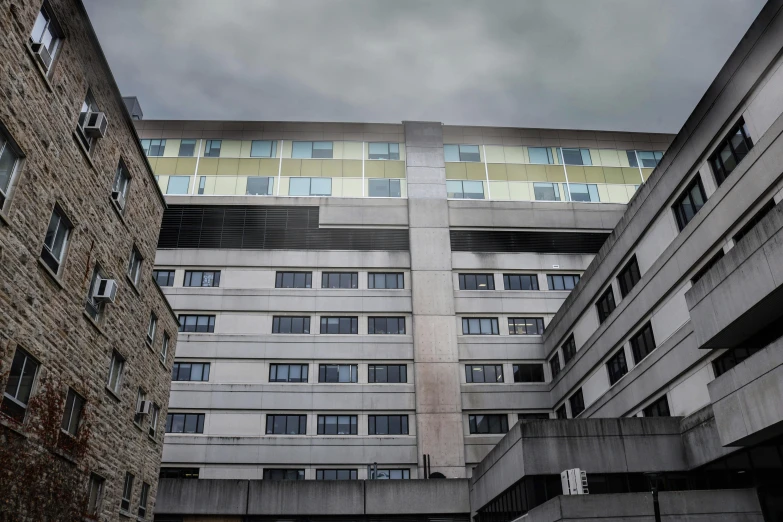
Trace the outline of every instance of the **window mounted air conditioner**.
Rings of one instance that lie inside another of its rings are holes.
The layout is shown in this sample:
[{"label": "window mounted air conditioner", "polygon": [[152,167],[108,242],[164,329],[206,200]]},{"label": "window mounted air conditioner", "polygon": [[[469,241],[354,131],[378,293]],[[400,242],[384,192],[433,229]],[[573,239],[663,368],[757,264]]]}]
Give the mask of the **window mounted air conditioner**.
[{"label": "window mounted air conditioner", "polygon": [[93,299],[98,302],[114,302],[117,291],[117,284],[115,280],[109,279],[100,279],[96,288],[93,294]]},{"label": "window mounted air conditioner", "polygon": [[112,200],[120,209],[124,209],[125,203],[125,199],[123,195],[120,191],[112,191],[111,196]]},{"label": "window mounted air conditioner", "polygon": [[51,66],[52,62],[52,57],[48,49],[44,44],[40,43],[31,43],[31,48],[36,57],[45,70],[48,71]]},{"label": "window mounted air conditioner", "polygon": [[562,490],[564,495],[574,495],[589,494],[586,472],[578,468],[561,471],[561,480]]},{"label": "window mounted air conditioner", "polygon": [[142,400],[139,406],[139,409],[137,413],[138,414],[145,414],[145,415],[150,413],[152,408],[152,401]]},{"label": "window mounted air conditioner", "polygon": [[93,137],[105,137],[107,130],[108,122],[104,112],[90,112],[87,116],[83,129],[86,135]]}]

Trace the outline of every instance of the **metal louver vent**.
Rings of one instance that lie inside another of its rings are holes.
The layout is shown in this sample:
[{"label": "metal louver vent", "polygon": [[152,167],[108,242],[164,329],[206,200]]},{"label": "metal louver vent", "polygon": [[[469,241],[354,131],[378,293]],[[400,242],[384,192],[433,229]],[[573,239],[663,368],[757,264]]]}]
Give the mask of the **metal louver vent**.
[{"label": "metal louver vent", "polygon": [[476,230],[450,230],[451,251],[484,252],[506,252],[510,253],[519,252],[584,254],[596,254],[610,234],[597,232],[570,232],[534,231]]}]

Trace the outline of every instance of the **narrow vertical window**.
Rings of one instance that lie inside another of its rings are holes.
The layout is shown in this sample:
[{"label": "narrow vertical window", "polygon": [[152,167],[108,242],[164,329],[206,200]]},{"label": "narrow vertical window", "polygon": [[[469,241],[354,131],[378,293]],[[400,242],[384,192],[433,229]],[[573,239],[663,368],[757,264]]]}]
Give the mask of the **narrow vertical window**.
[{"label": "narrow vertical window", "polygon": [[53,209],[49,224],[47,228],[41,253],[41,259],[55,274],[59,274],[61,269],[67,244],[72,228],[70,221],[66,218],[60,207],[56,205]]}]

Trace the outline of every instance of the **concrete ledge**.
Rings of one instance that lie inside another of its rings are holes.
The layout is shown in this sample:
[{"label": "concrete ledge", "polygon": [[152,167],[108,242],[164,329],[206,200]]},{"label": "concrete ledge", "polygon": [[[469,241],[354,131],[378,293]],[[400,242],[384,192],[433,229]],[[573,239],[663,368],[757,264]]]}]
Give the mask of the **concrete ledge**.
[{"label": "concrete ledge", "polygon": [[441,479],[439,480],[413,481],[365,481],[366,493],[366,514],[416,514],[421,513],[454,514],[470,512],[468,479]]},{"label": "concrete ledge", "polygon": [[362,481],[250,481],[250,488],[248,498],[248,509],[247,514],[256,515],[302,515],[307,514],[330,515],[350,515],[363,514],[364,508],[364,486]]},{"label": "concrete ledge", "polygon": [[242,480],[204,480],[182,479],[160,479],[157,494],[154,511],[156,515],[163,514],[225,515],[243,515],[247,513],[248,481]]}]

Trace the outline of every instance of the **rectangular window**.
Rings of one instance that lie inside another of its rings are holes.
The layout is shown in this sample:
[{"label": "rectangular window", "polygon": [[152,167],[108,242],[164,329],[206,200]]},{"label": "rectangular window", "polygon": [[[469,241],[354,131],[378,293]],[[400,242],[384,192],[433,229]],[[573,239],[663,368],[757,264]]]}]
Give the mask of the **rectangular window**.
[{"label": "rectangular window", "polygon": [[466,383],[503,383],[504,381],[502,364],[498,364],[496,365],[466,365]]},{"label": "rectangular window", "polygon": [[101,267],[96,263],[91,278],[87,297],[85,301],[85,310],[87,313],[93,320],[98,321],[104,307],[104,302],[96,300],[95,297],[96,292],[100,289],[103,279],[101,275]]},{"label": "rectangular window", "polygon": [[318,415],[317,420],[317,435],[357,435],[357,415]]},{"label": "rectangular window", "polygon": [[563,160],[566,165],[573,165],[577,166],[581,165],[590,166],[592,163],[589,149],[581,148],[562,148],[562,152]]},{"label": "rectangular window", "polygon": [[680,231],[683,230],[701,208],[703,207],[707,200],[703,186],[698,174],[681,196],[674,202],[673,209],[677,222]]},{"label": "rectangular window", "polygon": [[459,274],[458,278],[459,280],[459,290],[495,290],[494,279],[494,274]]},{"label": "rectangular window", "polygon": [[142,259],[141,255],[134,245],[132,249],[128,265],[127,274],[130,279],[134,285],[138,286],[140,275],[141,269]]},{"label": "rectangular window", "polygon": [[332,181],[331,178],[317,178],[293,177],[289,179],[289,196],[331,196]]},{"label": "rectangular window", "polygon": [[581,387],[569,398],[569,402],[571,409],[572,418],[576,418],[579,414],[583,412],[585,408],[583,394]]},{"label": "rectangular window", "polygon": [[469,415],[469,430],[470,434],[503,434],[508,432],[508,419],[506,414],[478,414],[474,415]]},{"label": "rectangular window", "polygon": [[200,434],[203,433],[205,413],[169,413],[167,417],[166,429],[166,433],[179,433],[192,434],[196,433]]},{"label": "rectangular window", "polygon": [[199,479],[199,468],[161,467],[159,473],[159,478],[174,478]]},{"label": "rectangular window", "polygon": [[308,364],[271,364],[270,368],[269,383],[308,383]]},{"label": "rectangular window", "polygon": [[736,244],[744,237],[757,225],[762,221],[767,214],[773,210],[776,206],[774,200],[770,200],[733,236],[733,240]]},{"label": "rectangular window", "polygon": [[105,482],[104,478],[94,473],[91,473],[88,488],[88,496],[87,515],[91,517],[97,517],[101,507],[103,496]]},{"label": "rectangular window", "polygon": [[180,142],[180,146],[178,152],[178,157],[193,157],[195,152],[196,143],[196,139],[182,139]]},{"label": "rectangular window", "polygon": [[81,142],[89,153],[94,142],[95,138],[87,133],[85,128],[97,115],[100,111],[89,89],[81,107],[77,125],[77,135]]},{"label": "rectangular window", "polygon": [[555,164],[554,157],[551,147],[528,147],[528,153],[531,164]]},{"label": "rectangular window", "polygon": [[124,359],[118,352],[113,351],[110,366],[110,370],[107,383],[107,387],[116,395],[120,395],[122,376],[124,365]]},{"label": "rectangular window", "polygon": [[266,418],[266,434],[283,435],[306,435],[307,415],[274,415],[268,414]]},{"label": "rectangular window", "polygon": [[252,140],[251,147],[250,157],[269,158],[274,158],[276,155],[276,148],[277,142],[270,140]]},{"label": "rectangular window", "polygon": [[600,199],[597,186],[596,184],[570,183],[567,185],[570,196],[568,200],[576,202],[600,202]]},{"label": "rectangular window", "polygon": [[618,280],[621,296],[626,297],[636,284],[640,281],[641,277],[636,256],[633,256],[621,271],[618,276]]},{"label": "rectangular window", "polygon": [[221,271],[185,271],[184,286],[186,287],[219,287]]},{"label": "rectangular window", "polygon": [[607,368],[609,377],[610,385],[614,384],[628,372],[627,362],[624,349],[621,349],[607,361]]},{"label": "rectangular window", "polygon": [[368,195],[370,197],[392,197],[397,198],[401,197],[401,181],[398,179],[378,179],[372,178],[368,180],[368,188],[369,186]]},{"label": "rectangular window", "polygon": [[445,162],[480,162],[481,160],[480,153],[478,145],[460,145],[448,144],[444,146]]},{"label": "rectangular window", "polygon": [[149,428],[148,433],[151,438],[155,439],[157,434],[158,424],[160,412],[160,407],[156,404],[153,403],[151,408],[150,415],[150,424]]},{"label": "rectangular window", "polygon": [[369,159],[392,160],[400,160],[399,143],[369,143]]},{"label": "rectangular window", "polygon": [[548,289],[554,291],[570,291],[576,286],[580,279],[580,275],[576,274],[548,274],[547,277]]},{"label": "rectangular window", "polygon": [[215,315],[179,315],[179,331],[182,332],[213,333],[215,326]]},{"label": "rectangular window", "polygon": [[404,317],[368,317],[368,334],[404,335],[406,333]]},{"label": "rectangular window", "polygon": [[409,435],[408,424],[408,415],[370,415],[368,418],[368,435]]},{"label": "rectangular window", "polygon": [[275,288],[312,288],[312,272],[276,272],[276,279]]},{"label": "rectangular window", "polygon": [[354,289],[358,288],[358,272],[324,272],[322,275],[322,288],[341,289]]},{"label": "rectangular window", "polygon": [[550,368],[552,375],[552,379],[556,378],[559,374],[561,370],[559,355],[556,351],[555,354],[549,362]]},{"label": "rectangular window", "polygon": [[543,335],[544,331],[544,327],[543,318],[508,318],[509,335]]},{"label": "rectangular window", "polygon": [[63,260],[72,225],[66,217],[58,205],[55,205],[47,229],[41,253],[41,259],[54,273],[59,274]]},{"label": "rectangular window", "polygon": [[407,365],[376,365],[370,364],[368,367],[368,383],[407,383]]},{"label": "rectangular window", "polygon": [[149,322],[148,326],[148,330],[146,338],[147,344],[152,345],[155,337],[157,325],[157,318],[154,313],[151,313]]},{"label": "rectangular window", "polygon": [[167,195],[187,195],[189,192],[189,184],[191,177],[189,176],[170,176],[168,182],[166,192]]},{"label": "rectangular window", "polygon": [[557,408],[555,412],[557,420],[558,419],[567,419],[567,413],[566,409],[565,404],[564,404]]},{"label": "rectangular window", "polygon": [[312,142],[294,141],[292,145],[292,158],[313,159],[321,158],[324,159],[329,159],[333,158],[333,142]]},{"label": "rectangular window", "polygon": [[644,417],[671,417],[668,401],[665,394],[643,409],[643,413]]},{"label": "rectangular window", "polygon": [[379,480],[393,480],[410,479],[410,469],[378,469],[374,471],[375,476],[370,479]]},{"label": "rectangular window", "polygon": [[129,189],[131,178],[130,173],[121,158],[116,169],[115,178],[112,187],[112,200],[120,212],[124,211]]},{"label": "rectangular window", "polygon": [[577,350],[576,348],[574,335],[572,334],[565,342],[561,347],[563,354],[564,364],[568,364],[572,358],[576,355]]},{"label": "rectangular window", "polygon": [[138,517],[142,519],[146,517],[148,497],[149,493],[150,485],[146,483],[143,483],[141,489],[139,501],[138,512]]},{"label": "rectangular window", "polygon": [[734,128],[729,132],[727,137],[718,146],[715,153],[710,157],[709,161],[719,187],[728,176],[748,153],[753,146],[753,143],[743,118],[741,118]]},{"label": "rectangular window", "polygon": [[218,158],[220,155],[222,143],[222,140],[207,140],[205,146],[204,157]]},{"label": "rectangular window", "polygon": [[561,201],[559,187],[557,183],[545,183],[537,182],[533,184],[535,201]]},{"label": "rectangular window", "polygon": [[754,354],[763,349],[764,348],[734,348],[728,350],[718,357],[712,362],[716,378],[727,372]]},{"label": "rectangular window", "polygon": [[264,177],[252,176],[247,178],[246,195],[273,195],[274,183],[274,178],[270,177]]},{"label": "rectangular window", "polygon": [[534,413],[518,413],[518,420],[546,420],[550,418],[549,413],[542,412]]},{"label": "rectangular window", "polygon": [[497,318],[462,318],[462,331],[463,335],[499,335],[498,320]]},{"label": "rectangular window", "polygon": [[55,57],[60,47],[63,37],[62,31],[48,3],[45,1],[38,14],[32,30],[30,36],[29,42],[32,50],[36,54],[38,62],[43,68],[45,72],[49,73]]},{"label": "rectangular window", "polygon": [[357,469],[316,469],[316,480],[357,480]]},{"label": "rectangular window", "polygon": [[539,290],[538,278],[536,274],[504,274],[503,278],[504,282],[504,290]]},{"label": "rectangular window", "polygon": [[136,405],[135,410],[134,421],[137,425],[141,426],[143,420],[144,414],[142,410],[142,406],[146,399],[146,392],[142,388],[138,388]]},{"label": "rectangular window", "polygon": [[612,288],[611,284],[599,299],[596,304],[599,319],[599,323],[603,323],[616,307]]},{"label": "rectangular window", "polygon": [[310,316],[273,316],[273,328],[272,333],[279,334],[310,334]]},{"label": "rectangular window", "polygon": [[321,317],[320,322],[320,334],[358,334],[358,317]]},{"label": "rectangular window", "polygon": [[146,155],[152,157],[159,157],[163,156],[164,151],[166,144],[166,139],[141,139],[141,145]]},{"label": "rectangular window", "polygon": [[0,210],[4,209],[5,203],[9,196],[10,188],[22,156],[20,151],[5,132],[0,124]]},{"label": "rectangular window", "polygon": [[131,500],[133,488],[134,477],[130,472],[126,472],[123,489],[120,509],[122,511],[129,512],[130,510]]},{"label": "rectangular window", "polygon": [[7,384],[0,407],[0,411],[20,423],[24,420],[28,405],[33,389],[39,365],[28,353],[21,349],[17,348],[11,366]]},{"label": "rectangular window", "polygon": [[206,176],[200,176],[199,179],[198,192],[196,192],[200,195],[203,195],[205,191],[206,185]]},{"label": "rectangular window", "polygon": [[404,289],[404,280],[403,273],[368,273],[368,289]]},{"label": "rectangular window", "polygon": [[705,265],[694,274],[691,281],[694,286],[702,277],[724,257],[724,251],[721,249],[716,252],[716,253]]},{"label": "rectangular window", "polygon": [[638,333],[631,338],[630,342],[634,359],[634,364],[637,364],[656,348],[655,341],[652,328],[650,323],[647,323]]},{"label": "rectangular window", "polygon": [[264,469],[263,476],[263,480],[305,480],[305,471],[302,469]]},{"label": "rectangular window", "polygon": [[544,367],[542,364],[529,363],[513,364],[513,378],[515,383],[541,383],[545,382]]},{"label": "rectangular window", "polygon": [[358,365],[354,364],[319,364],[319,383],[357,383]]},{"label": "rectangular window", "polygon": [[163,340],[161,350],[159,354],[159,358],[161,362],[165,364],[167,359],[168,350],[169,350],[170,337],[165,331],[163,335]]},{"label": "rectangular window", "polygon": [[175,362],[173,366],[172,375],[172,381],[193,381],[204,382],[209,381],[210,367],[210,363],[180,362]]},{"label": "rectangular window", "polygon": [[80,421],[82,411],[84,406],[85,400],[71,388],[69,388],[67,394],[62,422],[61,423],[61,430],[66,433],[75,437],[77,433]]},{"label": "rectangular window", "polygon": [[484,199],[484,187],[482,181],[446,180],[447,198],[458,199]]},{"label": "rectangular window", "polygon": [[642,168],[653,168],[657,167],[663,156],[663,152],[659,151],[638,151],[637,149],[636,154],[639,163],[633,165],[631,166],[638,167],[640,162]]}]

